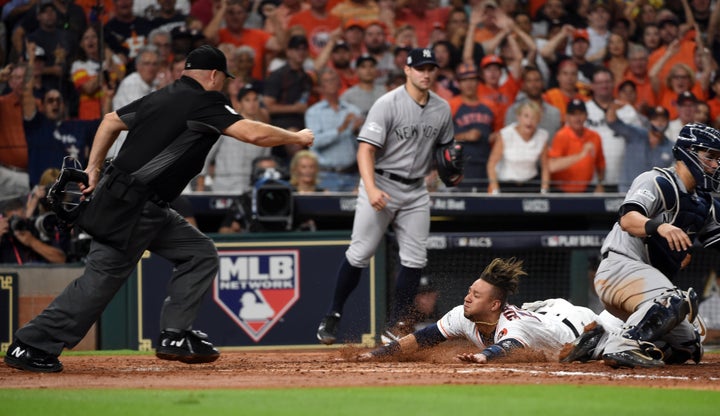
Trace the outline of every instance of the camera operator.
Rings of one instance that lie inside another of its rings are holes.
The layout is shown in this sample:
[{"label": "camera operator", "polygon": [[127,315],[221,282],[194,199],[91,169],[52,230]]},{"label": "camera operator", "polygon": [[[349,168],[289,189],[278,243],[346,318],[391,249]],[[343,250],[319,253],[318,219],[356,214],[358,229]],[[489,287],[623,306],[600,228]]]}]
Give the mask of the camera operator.
[{"label": "camera operator", "polygon": [[[252,173],[250,177],[250,183],[251,191],[244,193],[237,197],[223,221],[218,232],[223,233],[256,232],[281,231],[292,231],[292,219],[290,214],[288,221],[264,221],[257,219],[253,211],[253,202],[263,202],[261,201],[253,201],[253,190],[264,180],[273,181],[279,185],[287,184],[288,190],[287,195],[292,196],[292,187],[286,182],[287,178],[276,157],[270,156],[262,156],[252,160]],[[292,200],[283,202],[292,204]],[[283,201],[274,201],[282,204]]]},{"label": "camera operator", "polygon": [[26,214],[26,202],[19,197],[8,201],[4,204],[0,221],[0,263],[21,265],[35,263],[52,263],[61,264],[66,262],[66,253],[60,248],[59,233],[55,233],[47,238],[51,241],[45,242],[40,237],[40,231],[37,226],[44,219],[51,219],[47,217],[28,218]]}]

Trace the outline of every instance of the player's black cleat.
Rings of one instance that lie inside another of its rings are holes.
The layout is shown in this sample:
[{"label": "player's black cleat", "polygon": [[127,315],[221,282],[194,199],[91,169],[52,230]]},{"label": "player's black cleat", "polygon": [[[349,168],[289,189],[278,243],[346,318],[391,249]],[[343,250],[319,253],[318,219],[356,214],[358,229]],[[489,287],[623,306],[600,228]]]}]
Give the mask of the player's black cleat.
[{"label": "player's black cleat", "polygon": [[337,340],[337,335],[338,325],[340,321],[341,316],[338,312],[331,314],[324,317],[319,326],[316,334],[319,341],[324,344],[329,345],[333,344]]},{"label": "player's black cleat", "polygon": [[605,332],[604,328],[598,323],[594,321],[584,327],[584,332],[571,343],[566,344],[563,348],[559,356],[560,362],[567,363],[576,361],[585,362],[591,360],[598,344]]},{"label": "player's black cleat", "polygon": [[648,355],[640,349],[635,349],[631,350],[623,351],[612,353],[607,353],[603,355],[603,360],[605,364],[613,368],[619,368],[623,367],[630,368],[640,367],[645,368],[654,368],[661,367],[665,365],[663,361],[655,359]]},{"label": "player's black cleat", "polygon": [[47,353],[16,340],[8,349],[4,361],[8,366],[26,371],[47,373],[54,372],[59,372],[63,370],[63,366],[56,356]]},{"label": "player's black cleat", "polygon": [[178,332],[163,330],[160,335],[156,351],[156,356],[161,359],[167,360],[180,361],[188,364],[207,363],[213,362],[219,358],[220,353],[207,339],[207,335],[200,331],[195,330]]}]

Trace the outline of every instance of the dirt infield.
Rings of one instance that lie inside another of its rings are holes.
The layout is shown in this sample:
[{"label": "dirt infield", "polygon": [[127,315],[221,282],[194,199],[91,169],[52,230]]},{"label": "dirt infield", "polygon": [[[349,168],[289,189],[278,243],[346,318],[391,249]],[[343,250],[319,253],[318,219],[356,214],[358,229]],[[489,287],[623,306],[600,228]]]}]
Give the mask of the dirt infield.
[{"label": "dirt infield", "polygon": [[373,363],[359,363],[352,360],[358,350],[347,347],[297,351],[227,351],[213,364],[193,365],[163,361],[149,355],[125,356],[61,356],[65,371],[55,374],[36,374],[19,371],[0,364],[0,385],[4,388],[76,388],[213,389],[362,386],[454,384],[579,384],[679,388],[720,391],[720,354],[707,354],[700,365],[690,364],[653,369],[612,369],[599,362],[580,364],[510,362],[482,365],[462,363],[453,358],[457,351],[450,348],[435,350],[432,354],[420,355],[400,361]]}]

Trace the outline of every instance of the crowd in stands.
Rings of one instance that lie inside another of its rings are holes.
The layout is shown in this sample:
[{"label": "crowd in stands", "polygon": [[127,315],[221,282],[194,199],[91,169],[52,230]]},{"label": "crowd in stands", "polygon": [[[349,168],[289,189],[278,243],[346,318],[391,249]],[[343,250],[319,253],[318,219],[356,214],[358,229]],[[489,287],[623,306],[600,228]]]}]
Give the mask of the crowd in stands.
[{"label": "crowd in stands", "polygon": [[[61,0],[1,0],[0,45],[0,196],[31,195],[47,168],[60,168],[65,155],[86,162],[97,122],[106,114],[180,78],[188,52],[201,44],[214,44],[226,54],[229,70],[237,78],[228,81],[225,91],[235,110],[246,117],[291,129],[313,128],[316,139],[310,158],[317,178],[309,181],[323,191],[354,191],[359,177],[354,157],[355,137],[371,105],[385,92],[404,83],[404,63],[411,48],[432,47],[439,65],[433,92],[450,103],[457,140],[465,146],[466,176],[458,190],[470,192],[613,192],[626,190],[637,172],[672,162],[667,152],[683,124],[693,121],[720,126],[720,78],[716,72],[720,54],[720,6],[709,0]],[[258,157],[274,156],[288,173],[293,156],[308,149],[289,147],[262,149],[221,138],[207,160],[204,172],[187,190],[244,193],[251,189],[251,162]],[[426,181],[433,190],[446,191],[432,174]],[[122,136],[108,155],[116,155],[122,143]]]}]

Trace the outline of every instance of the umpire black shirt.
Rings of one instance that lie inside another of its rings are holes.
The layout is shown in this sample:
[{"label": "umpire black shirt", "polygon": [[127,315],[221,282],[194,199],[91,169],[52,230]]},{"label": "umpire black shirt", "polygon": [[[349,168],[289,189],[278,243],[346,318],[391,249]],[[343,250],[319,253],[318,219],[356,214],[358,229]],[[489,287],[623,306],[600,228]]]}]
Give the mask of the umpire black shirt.
[{"label": "umpire black shirt", "polygon": [[118,110],[117,114],[129,128],[128,136],[113,163],[117,168],[132,174],[152,160],[151,180],[145,181],[164,201],[172,201],[180,194],[190,180],[200,173],[207,155],[223,130],[242,118],[231,106],[229,101],[221,92],[207,91],[194,79],[184,76],[172,84],[137,100]]}]

